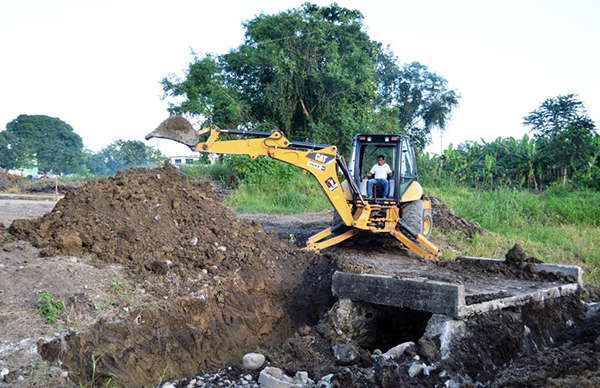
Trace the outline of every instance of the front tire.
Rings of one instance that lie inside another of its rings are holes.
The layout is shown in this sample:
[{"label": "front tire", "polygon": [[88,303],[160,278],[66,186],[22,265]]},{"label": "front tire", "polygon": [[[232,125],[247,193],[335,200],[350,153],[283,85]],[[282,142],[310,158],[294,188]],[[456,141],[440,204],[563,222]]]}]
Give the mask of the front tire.
[{"label": "front tire", "polygon": [[433,224],[432,221],[432,216],[429,210],[424,209],[423,202],[422,200],[415,200],[417,201],[410,202],[404,205],[402,213],[402,220],[414,231],[422,235],[427,239],[431,234]]}]

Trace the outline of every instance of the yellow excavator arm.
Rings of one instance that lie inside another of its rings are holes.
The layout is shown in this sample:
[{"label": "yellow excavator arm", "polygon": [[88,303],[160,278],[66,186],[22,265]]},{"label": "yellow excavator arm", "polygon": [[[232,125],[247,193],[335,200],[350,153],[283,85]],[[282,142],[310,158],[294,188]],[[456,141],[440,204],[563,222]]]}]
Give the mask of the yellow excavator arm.
[{"label": "yellow excavator arm", "polygon": [[[268,137],[232,140],[226,140],[216,141],[222,131],[217,127],[213,126],[199,130],[198,135],[211,133],[206,141],[197,144],[194,149],[198,152],[205,152],[221,154],[238,154],[247,155],[254,159],[259,156],[266,156],[301,168],[312,174],[316,179],[328,199],[346,225],[351,225],[353,220],[351,211],[343,191],[342,186],[337,174],[337,146],[316,147],[310,150],[291,148],[295,144],[290,141],[280,132],[276,131],[271,133]],[[251,135],[253,131],[226,130],[227,133],[238,132]]]}]

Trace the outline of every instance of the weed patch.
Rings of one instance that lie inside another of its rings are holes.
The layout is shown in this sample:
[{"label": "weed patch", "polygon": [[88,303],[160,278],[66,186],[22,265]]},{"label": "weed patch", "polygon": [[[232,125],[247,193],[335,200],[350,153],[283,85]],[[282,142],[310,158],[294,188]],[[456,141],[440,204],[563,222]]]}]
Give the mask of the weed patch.
[{"label": "weed patch", "polygon": [[65,310],[66,306],[65,302],[61,300],[53,301],[53,298],[51,294],[45,291],[44,291],[39,294],[38,299],[38,315],[43,318],[45,318],[47,324],[54,324],[61,313]]}]

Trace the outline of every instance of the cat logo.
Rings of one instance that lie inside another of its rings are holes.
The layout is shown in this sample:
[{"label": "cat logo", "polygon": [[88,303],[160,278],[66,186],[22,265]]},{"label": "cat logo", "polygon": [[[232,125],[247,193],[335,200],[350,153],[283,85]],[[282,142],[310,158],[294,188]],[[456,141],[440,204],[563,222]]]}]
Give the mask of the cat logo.
[{"label": "cat logo", "polygon": [[333,155],[322,153],[316,152],[312,152],[308,154],[307,153],[307,157],[321,163],[325,164],[329,164],[335,160],[335,158]]}]

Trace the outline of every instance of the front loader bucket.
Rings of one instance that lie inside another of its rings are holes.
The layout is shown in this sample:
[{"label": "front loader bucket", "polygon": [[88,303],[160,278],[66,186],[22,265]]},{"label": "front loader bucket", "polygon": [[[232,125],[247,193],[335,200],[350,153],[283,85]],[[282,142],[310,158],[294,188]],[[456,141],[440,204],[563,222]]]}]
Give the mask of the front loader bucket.
[{"label": "front loader bucket", "polygon": [[181,116],[172,116],[164,121],[152,132],[146,135],[145,139],[148,140],[152,138],[162,138],[176,141],[191,147],[195,147],[198,143],[198,137],[190,122]]}]

